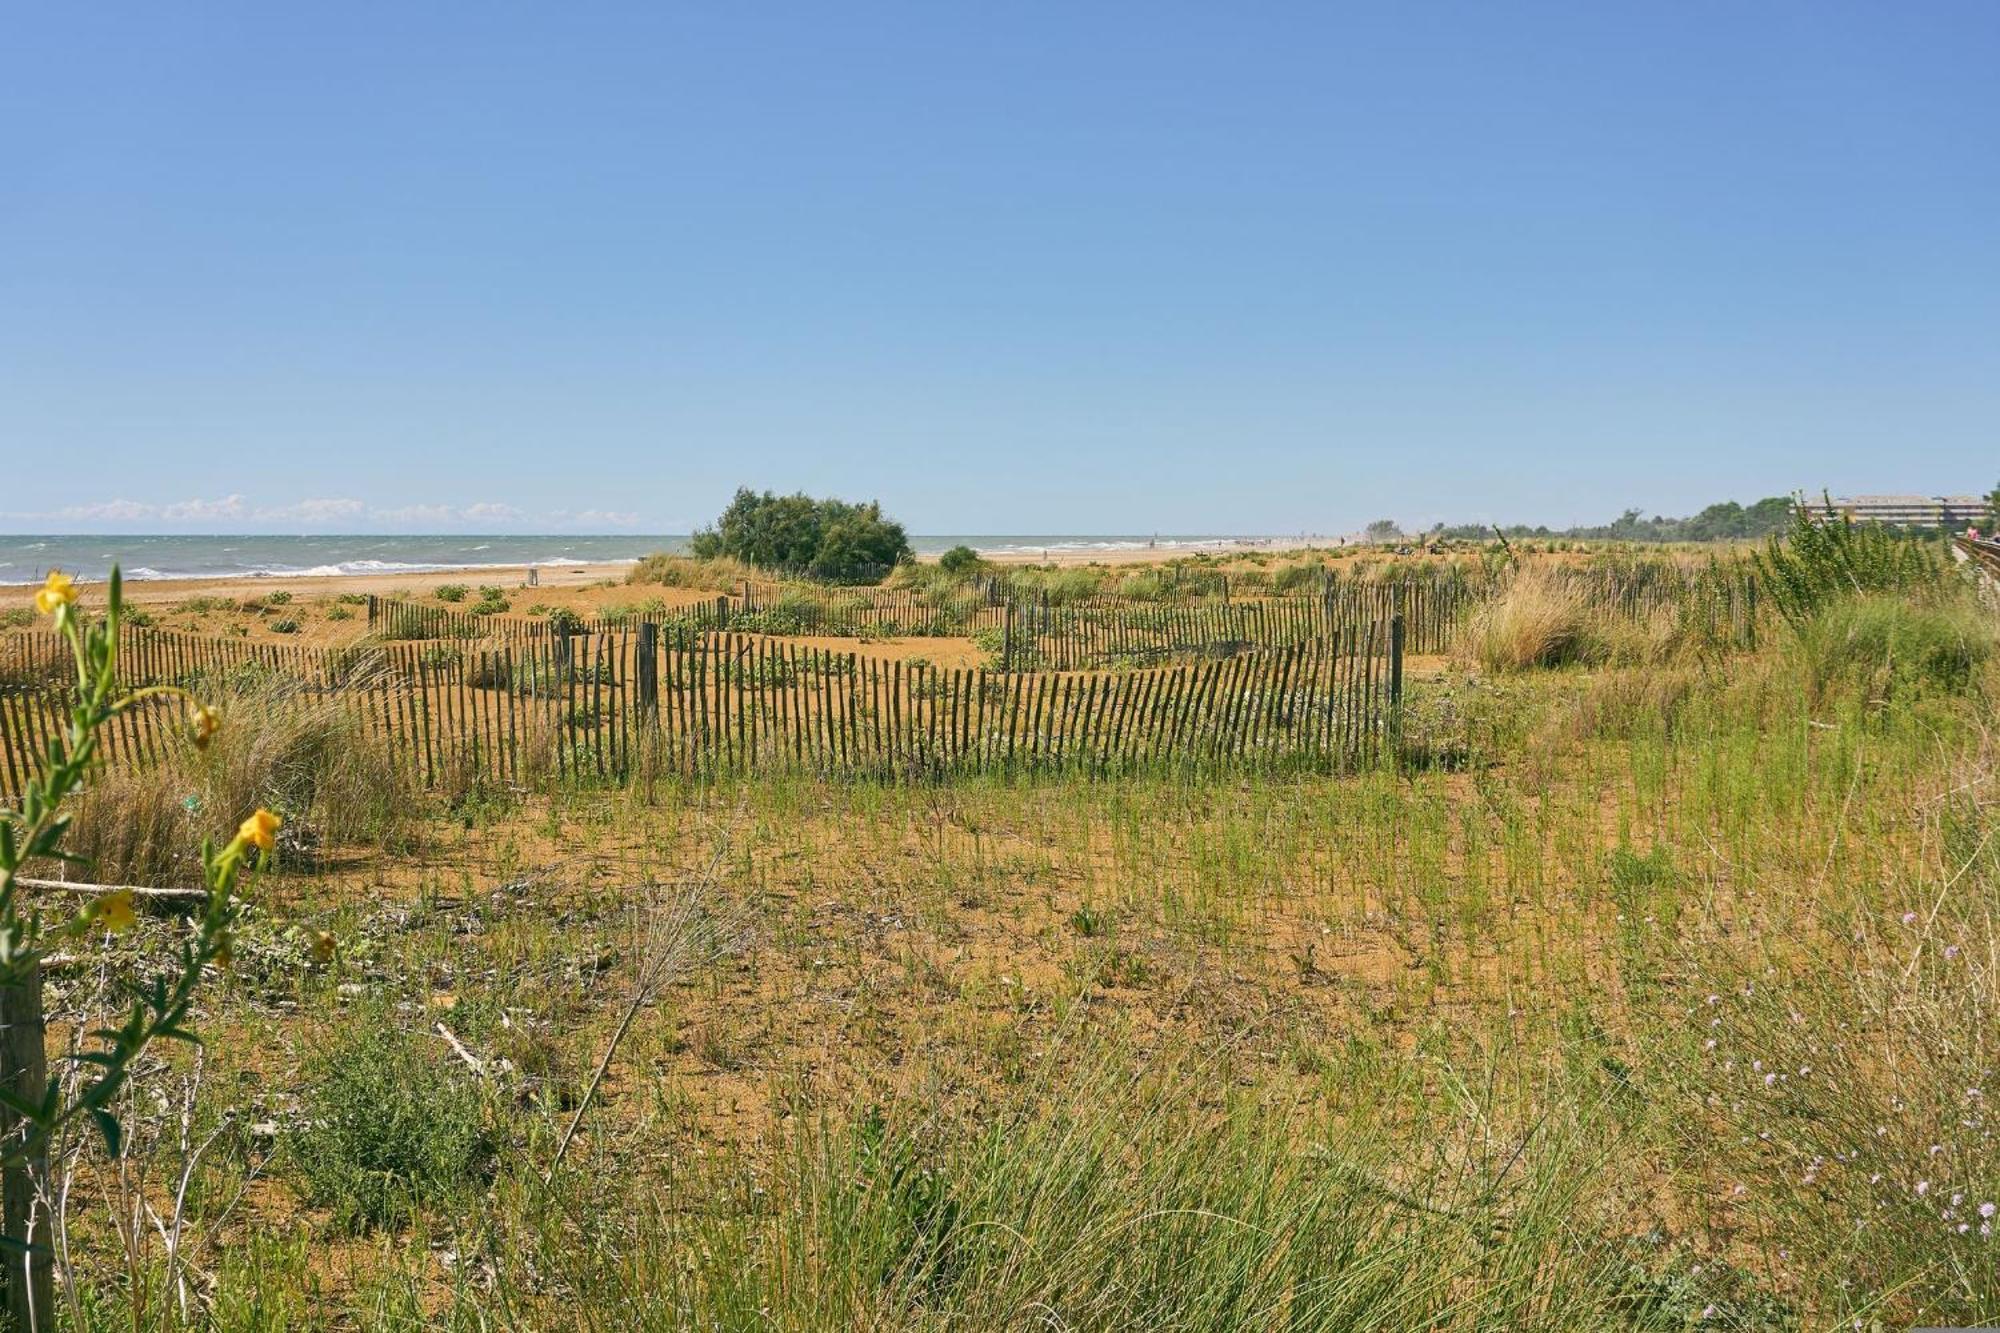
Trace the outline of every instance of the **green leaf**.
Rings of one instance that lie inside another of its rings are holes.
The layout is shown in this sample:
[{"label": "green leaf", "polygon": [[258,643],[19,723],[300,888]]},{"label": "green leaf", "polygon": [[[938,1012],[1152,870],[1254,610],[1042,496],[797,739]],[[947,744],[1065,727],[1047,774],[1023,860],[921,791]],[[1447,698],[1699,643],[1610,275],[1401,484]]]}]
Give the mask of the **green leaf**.
[{"label": "green leaf", "polygon": [[122,1138],[122,1127],[114,1115],[104,1109],[97,1109],[92,1111],[92,1117],[105,1141],[107,1153],[114,1159],[121,1156]]}]

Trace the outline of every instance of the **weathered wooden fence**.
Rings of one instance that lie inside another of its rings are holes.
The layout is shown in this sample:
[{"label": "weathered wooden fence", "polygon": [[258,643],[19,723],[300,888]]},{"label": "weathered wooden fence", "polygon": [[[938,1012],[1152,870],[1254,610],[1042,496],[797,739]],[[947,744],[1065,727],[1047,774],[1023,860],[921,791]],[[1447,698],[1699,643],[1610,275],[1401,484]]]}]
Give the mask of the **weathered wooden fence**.
[{"label": "weathered wooden fence", "polygon": [[[727,631],[784,636],[975,637],[1003,670],[1076,670],[1151,663],[1246,646],[1287,647],[1378,620],[1404,619],[1411,653],[1442,653],[1476,596],[1474,585],[1461,578],[1369,581],[1328,579],[1311,591],[1247,600],[1174,600],[1155,602],[1109,597],[1053,602],[1047,598],[999,602],[979,591],[941,596],[925,592],[745,584],[737,592],[644,618],[674,632]],[[553,620],[476,614],[373,596],[368,603],[368,627],[386,640],[545,641],[556,633]],[[629,628],[637,617],[572,618],[566,627],[599,634]]]},{"label": "weathered wooden fence", "polygon": [[1400,620],[1405,627],[1407,653],[1443,653],[1473,598],[1468,584],[1330,582],[1316,593],[1245,601],[1152,605],[1128,602],[1087,602],[1006,607],[998,653],[1003,665],[1022,670],[1077,670],[1138,663],[1245,647],[1285,647],[1333,637],[1370,623]]},{"label": "weathered wooden fence", "polygon": [[[1149,669],[1087,673],[1006,673],[817,650],[769,637],[660,630],[654,626],[502,644],[395,643],[328,661],[304,648],[217,661],[160,656],[147,683],[196,682],[217,669],[268,706],[331,700],[354,711],[363,738],[383,746],[420,782],[522,784],[553,778],[622,781],[646,771],[704,776],[788,769],[888,777],[1047,769],[1118,773],[1144,767],[1351,766],[1373,758],[1393,731],[1401,700],[1402,626],[1378,621],[1298,644]],[[0,690],[0,774],[16,794],[30,764],[60,726],[66,691],[24,684]],[[110,763],[149,764],[179,741],[185,713],[176,701],[162,700],[121,717],[105,741]],[[130,679],[140,681],[144,655],[132,653]]]}]

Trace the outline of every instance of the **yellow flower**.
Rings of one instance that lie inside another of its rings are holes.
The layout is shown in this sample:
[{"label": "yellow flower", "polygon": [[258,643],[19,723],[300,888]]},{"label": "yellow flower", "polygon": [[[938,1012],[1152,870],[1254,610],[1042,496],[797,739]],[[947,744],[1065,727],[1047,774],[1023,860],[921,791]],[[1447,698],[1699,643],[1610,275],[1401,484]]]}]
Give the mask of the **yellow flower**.
[{"label": "yellow flower", "polygon": [[239,825],[238,838],[268,853],[273,850],[275,843],[275,834],[281,826],[280,818],[266,809],[261,808]]},{"label": "yellow flower", "polygon": [[76,601],[77,593],[73,579],[59,570],[52,570],[48,575],[43,586],[35,595],[35,607],[43,614],[53,614],[61,607]]},{"label": "yellow flower", "polygon": [[336,950],[336,939],[331,933],[322,931],[315,935],[311,949],[312,958],[315,963],[324,964],[332,960]]},{"label": "yellow flower", "polygon": [[129,929],[136,921],[133,892],[128,889],[119,889],[97,898],[89,907],[87,914],[92,922],[110,932],[115,933]]},{"label": "yellow flower", "polygon": [[221,716],[214,708],[199,704],[193,704],[190,709],[189,719],[193,734],[193,742],[198,749],[206,749],[208,745],[222,724]]}]

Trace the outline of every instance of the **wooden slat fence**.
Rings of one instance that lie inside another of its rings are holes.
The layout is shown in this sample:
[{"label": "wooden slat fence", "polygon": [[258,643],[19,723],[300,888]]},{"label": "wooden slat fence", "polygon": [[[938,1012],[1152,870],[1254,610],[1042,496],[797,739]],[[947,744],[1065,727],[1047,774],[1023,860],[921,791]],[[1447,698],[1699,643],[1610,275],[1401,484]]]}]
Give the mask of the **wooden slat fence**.
[{"label": "wooden slat fence", "polygon": [[[703,777],[787,770],[894,777],[1056,769],[1104,774],[1151,768],[1349,767],[1379,755],[1400,713],[1402,626],[1377,621],[1299,644],[1129,672],[1011,673],[939,666],[809,648],[764,636],[661,631],[653,626],[500,645],[392,644],[346,664],[346,675],[306,672],[277,686],[274,700],[335,701],[354,710],[366,740],[386,746],[421,783],[523,785],[545,780],[623,781],[653,771]],[[16,794],[29,762],[60,724],[64,692],[42,686],[0,690],[0,779]],[[184,713],[170,700],[122,718],[107,753],[111,763],[148,763],[173,744]]]}]

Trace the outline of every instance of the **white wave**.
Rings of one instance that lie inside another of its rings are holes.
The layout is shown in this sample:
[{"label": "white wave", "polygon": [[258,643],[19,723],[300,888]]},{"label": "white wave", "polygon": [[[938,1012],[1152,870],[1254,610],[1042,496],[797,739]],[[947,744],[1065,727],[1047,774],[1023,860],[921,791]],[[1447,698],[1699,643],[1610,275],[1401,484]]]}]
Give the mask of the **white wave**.
[{"label": "white wave", "polygon": [[[274,565],[244,569],[202,569],[180,570],[137,566],[125,571],[124,577],[130,581],[197,580],[243,580],[289,578],[327,578],[353,576],[460,572],[537,567],[625,566],[638,564],[638,557],[595,560],[569,557],[507,562],[413,562],[366,559],[311,566]],[[26,585],[33,580],[0,580],[0,586]]]}]

